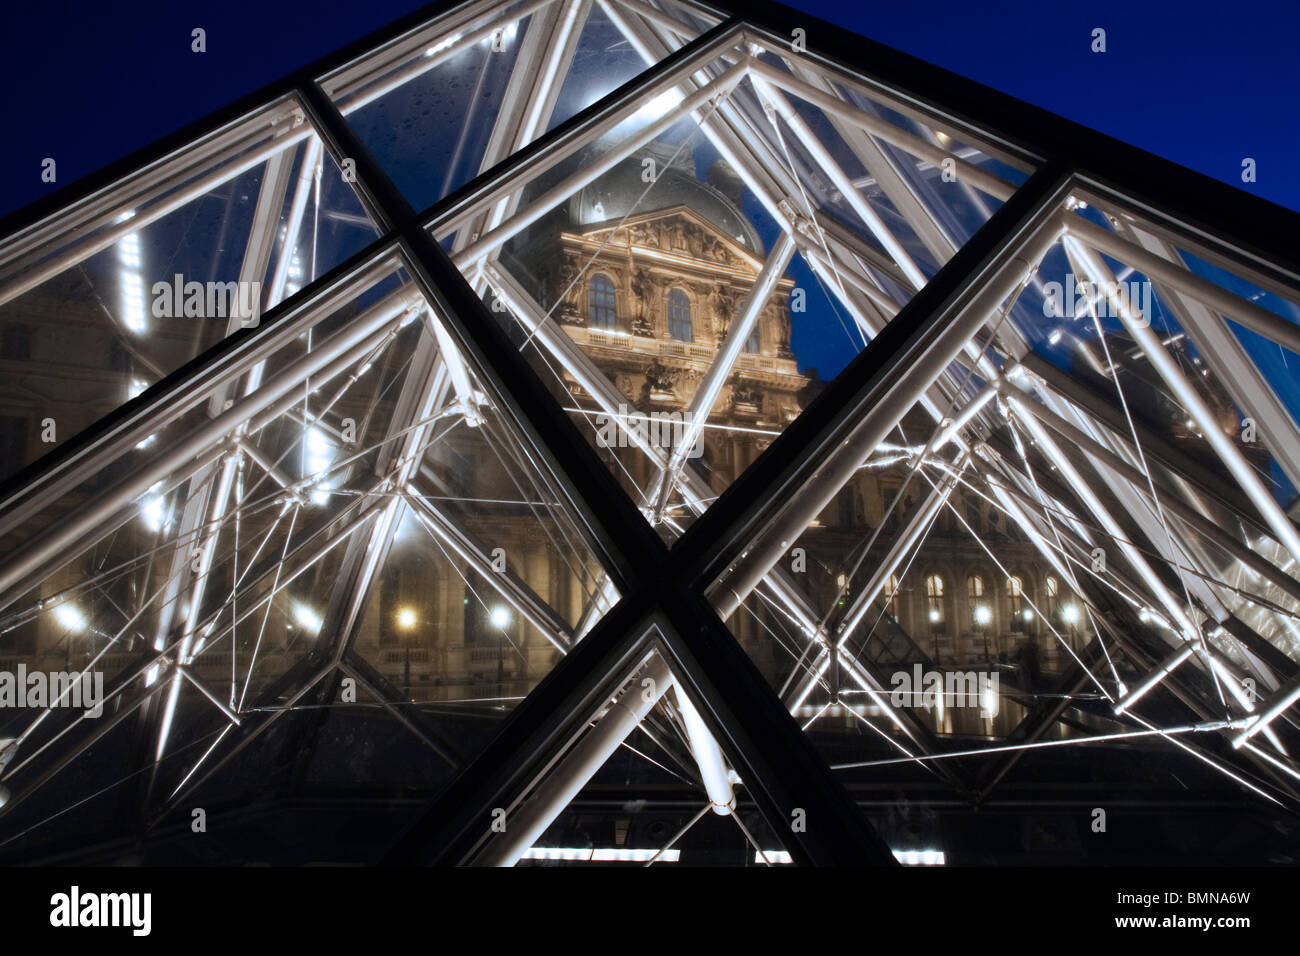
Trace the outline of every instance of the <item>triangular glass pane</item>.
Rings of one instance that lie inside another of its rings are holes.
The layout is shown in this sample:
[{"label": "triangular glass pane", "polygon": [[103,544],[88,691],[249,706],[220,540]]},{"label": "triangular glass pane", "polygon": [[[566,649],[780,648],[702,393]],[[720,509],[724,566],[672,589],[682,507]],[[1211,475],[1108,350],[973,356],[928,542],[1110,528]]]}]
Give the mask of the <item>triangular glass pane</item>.
[{"label": "triangular glass pane", "polygon": [[512,434],[497,423],[454,428],[430,446],[418,476],[412,480],[398,528],[356,640],[356,650],[403,695],[459,722],[495,721],[514,707],[612,603],[608,581],[584,544],[576,524],[556,505],[547,503],[545,491],[500,443]]},{"label": "triangular glass pane", "polygon": [[934,430],[934,420],[918,407],[905,418],[792,546],[769,578],[745,600],[730,620],[733,631],[808,732],[843,758],[853,753],[916,754],[915,732],[972,737],[1005,737],[1021,722],[1037,694],[1047,694],[1086,645],[1091,634],[1089,619],[1069,580],[1053,567],[1000,504],[1003,498],[971,472],[958,481],[955,461],[931,451],[921,469],[914,468]]}]

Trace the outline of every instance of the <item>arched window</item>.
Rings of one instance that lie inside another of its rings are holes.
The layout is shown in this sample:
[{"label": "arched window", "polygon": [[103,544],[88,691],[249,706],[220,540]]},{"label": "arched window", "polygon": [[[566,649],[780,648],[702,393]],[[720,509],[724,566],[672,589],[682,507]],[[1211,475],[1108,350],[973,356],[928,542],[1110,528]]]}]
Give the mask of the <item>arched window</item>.
[{"label": "arched window", "polygon": [[1054,576],[1048,576],[1045,583],[1046,587],[1046,608],[1049,618],[1053,621],[1057,621],[1059,617],[1059,584],[1057,580]]},{"label": "arched window", "polygon": [[968,599],[974,624],[978,627],[987,627],[992,619],[991,609],[985,599],[985,582],[981,575],[976,574],[968,577]]},{"label": "arched window", "polygon": [[895,618],[898,618],[897,597],[899,586],[899,578],[895,575],[891,573],[885,585],[885,594],[887,609],[888,613]]},{"label": "arched window", "polygon": [[616,327],[615,292],[612,281],[604,274],[596,274],[591,278],[589,294],[589,325],[594,328],[611,330]]},{"label": "arched window", "polygon": [[1025,607],[1022,578],[1015,576],[1010,576],[1006,582],[1006,590],[1009,607],[1010,617],[1009,629],[1014,632],[1024,632],[1025,614]]},{"label": "arched window", "polygon": [[931,575],[926,581],[928,616],[932,631],[938,632],[942,629],[943,619],[943,606],[944,584],[942,577],[938,575]]},{"label": "arched window", "polygon": [[760,332],[758,322],[756,321],[747,338],[744,345],[744,352],[755,354],[760,352]]},{"label": "arched window", "polygon": [[673,339],[689,342],[693,341],[693,335],[690,304],[686,293],[681,288],[674,288],[669,291],[667,298],[667,310],[669,334]]}]

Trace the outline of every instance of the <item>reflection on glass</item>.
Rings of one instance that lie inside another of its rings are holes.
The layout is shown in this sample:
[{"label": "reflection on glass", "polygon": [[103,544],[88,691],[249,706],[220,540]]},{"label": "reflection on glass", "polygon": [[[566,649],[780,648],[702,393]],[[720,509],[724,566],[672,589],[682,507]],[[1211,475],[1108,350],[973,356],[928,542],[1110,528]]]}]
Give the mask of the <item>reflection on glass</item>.
[{"label": "reflection on glass", "polygon": [[[377,235],[356,196],[316,138],[298,136],[279,149],[268,133],[267,141],[230,155],[217,153],[196,169],[188,149],[167,162],[185,165],[195,180],[149,197],[114,215],[88,216],[88,225],[101,224],[86,236],[42,250],[43,259],[5,282],[0,272],[0,477],[8,478],[238,330],[257,326],[261,314],[372,241]],[[29,261],[21,237],[0,252],[17,266]],[[109,191],[130,204],[139,187],[128,181]]]}]

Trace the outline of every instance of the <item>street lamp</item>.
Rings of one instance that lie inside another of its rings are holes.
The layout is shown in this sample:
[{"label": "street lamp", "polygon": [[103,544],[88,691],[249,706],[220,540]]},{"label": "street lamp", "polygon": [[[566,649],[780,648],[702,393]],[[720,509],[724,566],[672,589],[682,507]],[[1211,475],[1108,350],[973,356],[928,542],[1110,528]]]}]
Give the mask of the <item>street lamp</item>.
[{"label": "street lamp", "polygon": [[409,633],[418,620],[415,610],[407,605],[399,608],[395,616],[396,623],[399,629],[408,634],[402,641],[404,660],[403,680],[405,693],[411,699],[411,665],[412,647]]},{"label": "street lamp", "polygon": [[313,634],[318,633],[323,623],[321,616],[313,609],[307,605],[297,602],[293,607],[293,616],[298,625],[303,629]]},{"label": "street lamp", "polygon": [[1079,619],[1079,612],[1078,607],[1072,604],[1068,604],[1062,608],[1062,614],[1063,620],[1070,626],[1070,643],[1073,648],[1077,643],[1077,635],[1076,626]]},{"label": "street lamp", "polygon": [[75,606],[69,603],[65,603],[57,606],[54,610],[54,615],[59,624],[66,630],[79,633],[85,630],[87,622],[81,611]]}]

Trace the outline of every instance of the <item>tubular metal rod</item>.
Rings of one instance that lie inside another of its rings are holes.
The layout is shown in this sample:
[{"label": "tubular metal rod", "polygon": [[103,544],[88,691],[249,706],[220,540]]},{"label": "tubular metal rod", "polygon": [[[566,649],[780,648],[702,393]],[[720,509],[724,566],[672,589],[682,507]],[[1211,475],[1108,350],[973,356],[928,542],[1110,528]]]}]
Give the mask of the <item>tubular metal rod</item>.
[{"label": "tubular metal rod", "polygon": [[1015,185],[911,134],[899,127],[867,114],[836,96],[822,91],[764,61],[755,59],[751,66],[752,72],[773,84],[856,127],[916,157],[939,167],[947,159],[953,160],[958,177],[999,200],[1007,200],[1015,191]]},{"label": "tubular metal rod", "polygon": [[716,96],[724,95],[745,77],[745,64],[741,63],[729,69],[708,86],[685,98],[674,108],[589,164],[538,196],[531,198],[526,211],[519,212],[459,252],[454,258],[455,265],[467,271],[481,258],[498,248],[515,235],[545,215],[553,208],[633,154],[637,150],[669,129],[692,111]]},{"label": "tubular metal rod", "polygon": [[[817,468],[806,477],[798,497],[781,503],[785,506],[763,529],[761,540],[748,548],[710,589],[710,597],[722,617],[727,617],[838,492],[867,457],[968,344],[970,340],[1004,299],[1023,288],[1040,258],[1055,240],[1060,227],[1055,224],[1056,208],[1068,180],[1053,178],[1052,185],[1037,197],[1030,216],[1000,242],[993,262],[986,264],[986,275],[966,281],[958,295],[930,317],[906,344],[895,348],[888,364],[889,374],[880,373],[852,407],[843,409],[841,431]],[[769,488],[769,496],[783,494],[776,486]]]},{"label": "tubular metal rod", "polygon": [[[513,866],[536,841],[635,729],[663,695],[673,686],[674,678],[662,656],[656,651],[595,723],[550,771],[527,799],[507,820],[506,830],[489,843],[473,862],[479,866]],[[648,687],[642,681],[652,681]]]},{"label": "tubular metal rod", "polygon": [[1228,318],[1281,345],[1294,353],[1300,354],[1300,326],[1232,293],[1220,286],[1100,226],[1076,216],[1065,217],[1066,231],[1091,248],[1109,256],[1204,303]]},{"label": "tubular metal rod", "polygon": [[687,410],[685,432],[673,448],[667,464],[661,473],[657,492],[653,496],[656,516],[662,514],[670,494],[692,448],[700,434],[755,323],[793,256],[795,245],[789,234],[782,232],[743,304],[739,314],[728,330],[714,357],[713,361],[696,391]]},{"label": "tubular metal rod", "polygon": [[310,353],[297,360],[223,414],[192,430],[184,439],[162,449],[151,461],[122,480],[110,491],[87,503],[93,507],[83,508],[27,542],[21,552],[12,555],[0,567],[0,606],[15,598],[14,587],[36,569],[70,551],[103,524],[105,515],[118,515],[155,484],[222,441],[241,424],[276,401],[296,393],[301,381],[342,356],[363,351],[375,336],[383,334],[387,326],[413,307],[422,307],[423,299],[413,290],[403,290],[372,307]]},{"label": "tubular metal rod", "polygon": [[1146,321],[1134,314],[1129,303],[1114,295],[1115,278],[1095,252],[1068,236],[1064,241],[1073,249],[1095,281],[1100,281],[1120,318],[1149,361],[1202,431],[1209,443],[1276,535],[1295,560],[1300,561],[1300,533],[1263,484],[1240,450],[1225,435],[1199,393],[1189,384],[1174,360]]}]

